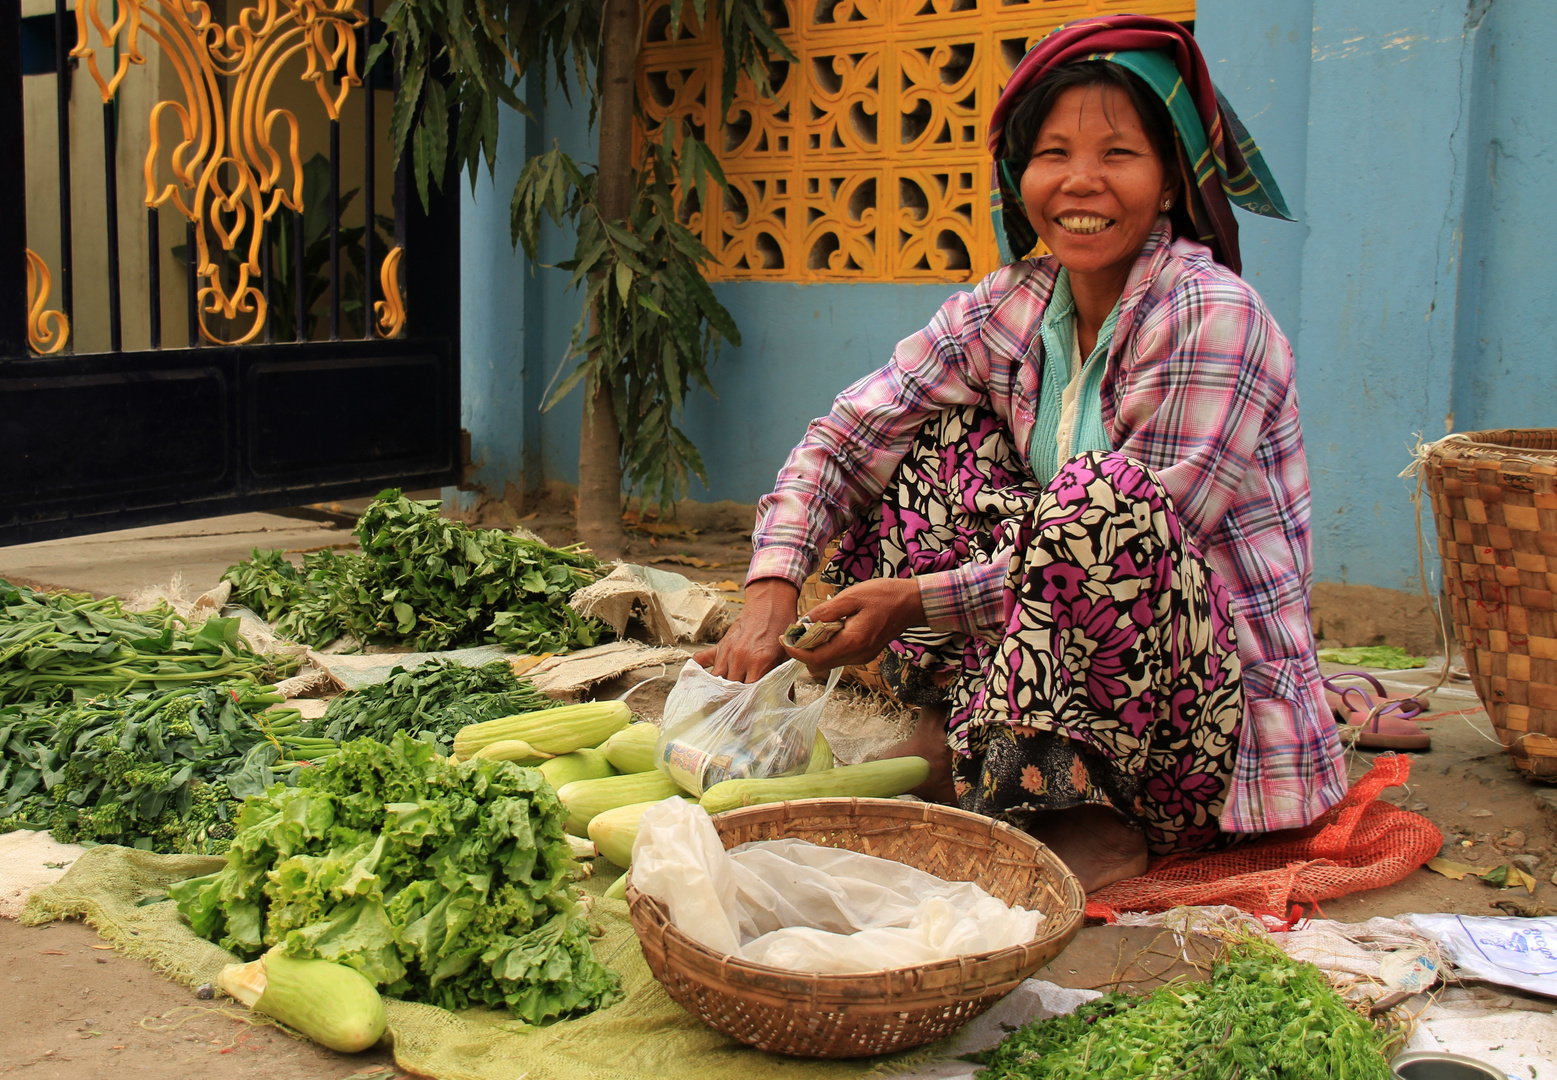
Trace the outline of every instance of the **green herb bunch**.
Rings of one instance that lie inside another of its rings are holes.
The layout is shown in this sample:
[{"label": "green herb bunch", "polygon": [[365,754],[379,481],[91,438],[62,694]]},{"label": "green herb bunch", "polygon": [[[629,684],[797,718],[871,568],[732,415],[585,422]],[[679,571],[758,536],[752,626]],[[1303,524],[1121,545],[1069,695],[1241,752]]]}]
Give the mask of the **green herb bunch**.
[{"label": "green herb bunch", "polygon": [[605,632],[603,624],[582,618],[566,604],[570,594],[600,577],[599,561],[581,548],[557,549],[498,530],[477,529],[439,516],[439,502],[410,500],[396,488],[381,493],[360,517],[355,532],[362,546],[362,554],[325,551],[307,554],[301,573],[278,552],[254,550],[249,560],[228,569],[223,578],[233,583],[235,598],[276,622],[278,633],[319,648],[348,633],[364,644],[401,643],[428,652],[474,644],[502,644],[523,652],[563,652],[596,644]]},{"label": "green herb bunch", "polygon": [[323,718],[310,724],[308,728],[340,742],[366,736],[387,743],[396,732],[433,742],[443,751],[461,727],[488,720],[548,708],[561,704],[539,692],[529,680],[518,678],[505,660],[495,660],[472,668],[434,659],[409,671],[397,665],[385,681],[342,694],[331,702]]},{"label": "green herb bunch", "polygon": [[1314,965],[1292,959],[1275,944],[1257,938],[1236,941],[1213,967],[1209,982],[1172,983],[1143,998],[1113,993],[1083,1005],[1071,1014],[1030,1023],[1009,1035],[995,1049],[976,1057],[984,1066],[978,1080],[1268,1080],[1390,1080],[1386,1053],[1397,1039],[1348,1006]]},{"label": "green herb bunch", "polygon": [[61,592],[46,594],[0,581],[0,706],[29,700],[67,698],[78,692],[99,696],[243,678],[264,682],[284,674],[275,659],[255,654],[239,636],[238,619],[210,618],[196,632],[164,605],[150,612],[128,612],[119,600]]},{"label": "green herb bunch", "polygon": [[275,779],[271,770],[288,748],[284,732],[299,721],[295,710],[271,710],[283,699],[266,688],[248,682],[185,688],[105,699],[27,703],[0,708],[0,833],[16,828],[49,828],[57,841],[120,844],[158,852],[220,853],[234,834],[235,799],[261,791]]},{"label": "green herb bunch", "polygon": [[609,1005],[621,997],[618,976],[595,960],[572,880],[577,870],[563,831],[564,809],[540,772],[507,762],[476,760],[446,765],[428,744],[397,733],[389,747],[367,738],[344,744],[340,753],[304,771],[295,788],[278,786],[244,804],[223,871],[176,884],[168,891],[196,933],[248,958],[278,944],[292,957],[326,959],[352,966],[391,996],[457,1009],[478,1006],[504,1007],[533,1024]]}]

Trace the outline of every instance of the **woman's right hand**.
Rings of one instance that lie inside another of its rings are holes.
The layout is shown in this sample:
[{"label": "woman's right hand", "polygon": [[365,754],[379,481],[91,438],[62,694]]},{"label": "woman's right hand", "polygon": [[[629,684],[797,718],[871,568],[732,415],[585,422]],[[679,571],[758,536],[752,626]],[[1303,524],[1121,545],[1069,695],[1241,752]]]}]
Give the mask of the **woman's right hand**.
[{"label": "woman's right hand", "polygon": [[694,656],[695,661],[714,675],[745,683],[755,682],[789,657],[781,642],[784,631],[797,620],[799,589],[785,579],[767,578],[752,582],[746,587],[745,605],[741,613],[717,645]]}]

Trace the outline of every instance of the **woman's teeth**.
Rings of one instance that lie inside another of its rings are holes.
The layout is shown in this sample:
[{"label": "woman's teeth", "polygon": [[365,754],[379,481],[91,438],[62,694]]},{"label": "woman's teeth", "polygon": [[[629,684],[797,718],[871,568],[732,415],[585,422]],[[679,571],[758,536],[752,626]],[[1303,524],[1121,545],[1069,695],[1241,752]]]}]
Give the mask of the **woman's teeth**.
[{"label": "woman's teeth", "polygon": [[1091,234],[1099,232],[1115,223],[1112,219],[1089,215],[1067,215],[1057,218],[1059,224],[1069,232],[1084,234]]}]

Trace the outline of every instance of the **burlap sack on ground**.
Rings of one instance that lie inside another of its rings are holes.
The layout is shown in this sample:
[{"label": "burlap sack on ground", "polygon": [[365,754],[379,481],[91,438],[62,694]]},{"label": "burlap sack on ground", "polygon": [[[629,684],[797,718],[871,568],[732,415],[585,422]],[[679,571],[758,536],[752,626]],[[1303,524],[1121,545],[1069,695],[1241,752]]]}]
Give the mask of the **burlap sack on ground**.
[{"label": "burlap sack on ground", "polygon": [[[594,910],[605,932],[594,945],[597,957],[622,975],[626,999],[607,1010],[533,1030],[497,1012],[473,1012],[461,1016],[433,1006],[385,1000],[397,1065],[411,1072],[444,1080],[588,1080],[628,1076],[641,1080],[842,1080],[881,1071],[899,1071],[934,1054],[931,1048],[878,1059],[828,1061],[779,1057],[750,1049],[706,1027],[669,999],[647,969],[624,902],[596,897]],[[192,933],[170,901],[155,902],[171,882],[219,870],[222,858],[153,854],[116,846],[90,848],[59,882],[32,894],[22,920],[29,924],[80,917],[127,955],[148,960],[156,969],[188,987],[214,981],[220,969],[238,958]],[[602,890],[608,881],[598,880],[590,891]]]},{"label": "burlap sack on ground", "polygon": [[77,845],[56,843],[46,831],[20,830],[0,835],[0,917],[14,919],[20,916],[31,893],[59,880],[86,849]]}]

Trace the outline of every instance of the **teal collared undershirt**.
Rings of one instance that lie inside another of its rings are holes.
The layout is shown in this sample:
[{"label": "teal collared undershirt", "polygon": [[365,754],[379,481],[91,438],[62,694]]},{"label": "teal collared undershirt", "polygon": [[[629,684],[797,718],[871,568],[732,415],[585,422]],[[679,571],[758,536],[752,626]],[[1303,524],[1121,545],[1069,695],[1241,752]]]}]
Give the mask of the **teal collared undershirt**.
[{"label": "teal collared undershirt", "polygon": [[[1088,451],[1110,451],[1114,448],[1103,421],[1101,406],[1101,386],[1111,342],[1119,314],[1119,301],[1114,306],[1100,328],[1095,346],[1078,371],[1073,371],[1074,358],[1079,358],[1076,310],[1067,269],[1061,268],[1040,326],[1044,358],[1036,419],[1029,447],[1029,462],[1040,485],[1048,486],[1062,463],[1073,455]],[[1077,383],[1075,409],[1068,448],[1058,446],[1065,391],[1074,378]]]}]

